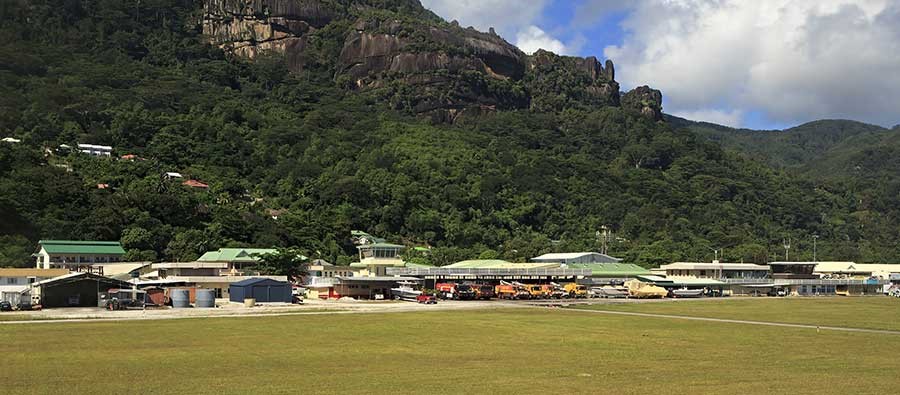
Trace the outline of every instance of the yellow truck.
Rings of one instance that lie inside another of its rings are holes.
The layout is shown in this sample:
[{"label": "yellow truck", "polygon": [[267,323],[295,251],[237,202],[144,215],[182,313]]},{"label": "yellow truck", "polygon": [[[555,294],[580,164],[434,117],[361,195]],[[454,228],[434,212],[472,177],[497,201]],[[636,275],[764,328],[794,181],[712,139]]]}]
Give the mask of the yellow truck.
[{"label": "yellow truck", "polygon": [[569,298],[588,298],[588,291],[586,286],[574,283],[566,283],[563,288]]}]

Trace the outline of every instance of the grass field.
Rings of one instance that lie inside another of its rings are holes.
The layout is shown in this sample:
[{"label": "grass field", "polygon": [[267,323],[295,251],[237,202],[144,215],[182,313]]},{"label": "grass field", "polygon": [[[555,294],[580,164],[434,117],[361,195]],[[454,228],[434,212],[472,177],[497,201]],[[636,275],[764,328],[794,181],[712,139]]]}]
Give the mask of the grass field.
[{"label": "grass field", "polygon": [[666,303],[639,303],[594,305],[577,307],[580,308],[703,317],[831,326],[838,326],[873,329],[900,330],[900,299],[885,297],[824,297],[820,298],[756,298],[705,300],[683,300]]},{"label": "grass field", "polygon": [[4,355],[0,378],[5,393],[293,393],[439,393],[462,392],[487,393],[694,393],[880,393],[900,385],[896,356],[900,354],[900,335],[840,332],[689,321],[673,319],[605,315],[562,309],[514,309],[500,310],[197,319],[144,321],[20,324],[0,326],[0,354]]}]

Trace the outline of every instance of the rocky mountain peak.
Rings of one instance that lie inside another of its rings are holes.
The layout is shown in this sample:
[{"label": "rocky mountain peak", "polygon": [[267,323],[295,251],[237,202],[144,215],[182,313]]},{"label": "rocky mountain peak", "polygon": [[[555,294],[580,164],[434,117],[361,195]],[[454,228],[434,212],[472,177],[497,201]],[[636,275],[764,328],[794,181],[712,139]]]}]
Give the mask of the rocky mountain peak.
[{"label": "rocky mountain peak", "polygon": [[[599,107],[620,105],[620,95],[612,60],[603,62],[592,56],[587,58],[560,56],[541,49],[530,57],[491,30],[483,33],[471,27],[463,28],[455,21],[448,23],[424,8],[418,0],[204,0],[203,30],[210,41],[238,56],[253,58],[267,52],[283,54],[291,71],[298,72],[308,67],[326,67],[334,71],[335,80],[354,90],[382,90],[393,106],[428,115],[436,120],[452,122],[465,115],[507,109],[529,108],[540,111],[551,111],[573,106]],[[650,119],[661,120],[659,91],[636,90],[626,102]],[[327,48],[341,48],[327,53]]]}]

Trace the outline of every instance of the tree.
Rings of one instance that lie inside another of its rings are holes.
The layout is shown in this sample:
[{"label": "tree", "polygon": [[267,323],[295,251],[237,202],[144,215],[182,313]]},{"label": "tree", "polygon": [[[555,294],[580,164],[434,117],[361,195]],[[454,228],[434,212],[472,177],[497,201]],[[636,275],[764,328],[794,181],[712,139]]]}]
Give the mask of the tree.
[{"label": "tree", "polygon": [[258,261],[254,269],[265,275],[283,275],[288,277],[288,280],[295,283],[300,281],[304,276],[308,275],[308,257],[303,254],[299,249],[293,248],[279,248],[273,253],[269,253],[258,255]]},{"label": "tree", "polygon": [[33,266],[34,262],[30,255],[31,245],[29,241],[24,237],[19,235],[8,235],[6,236],[0,236],[0,267],[26,267]]}]

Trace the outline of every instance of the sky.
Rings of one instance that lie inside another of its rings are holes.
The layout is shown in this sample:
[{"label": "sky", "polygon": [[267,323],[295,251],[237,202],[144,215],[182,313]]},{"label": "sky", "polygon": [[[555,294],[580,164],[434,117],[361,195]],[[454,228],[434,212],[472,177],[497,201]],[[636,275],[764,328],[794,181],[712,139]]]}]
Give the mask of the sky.
[{"label": "sky", "polygon": [[527,53],[543,48],[559,54],[610,59],[616,64],[616,78],[624,91],[646,84],[663,92],[664,112],[685,118],[754,129],[780,129],[819,119],[850,119],[889,127],[900,124],[900,0],[453,0],[420,0],[424,5],[445,19],[486,31],[489,27]]}]

